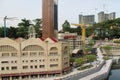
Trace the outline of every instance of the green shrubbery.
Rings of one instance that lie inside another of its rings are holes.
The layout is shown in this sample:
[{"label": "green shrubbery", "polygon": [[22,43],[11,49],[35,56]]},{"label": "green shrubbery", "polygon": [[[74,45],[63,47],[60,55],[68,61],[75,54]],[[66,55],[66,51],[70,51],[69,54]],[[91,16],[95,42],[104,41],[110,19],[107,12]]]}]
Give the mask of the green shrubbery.
[{"label": "green shrubbery", "polygon": [[77,69],[79,70],[83,70],[88,69],[94,66],[92,65],[85,65],[87,66],[83,66],[79,68]]},{"label": "green shrubbery", "polygon": [[94,62],[92,61],[96,60],[96,55],[87,55],[85,56],[87,60],[87,62]]},{"label": "green shrubbery", "polygon": [[108,60],[112,58],[106,57],[104,57],[103,56],[104,60]]},{"label": "green shrubbery", "polygon": [[114,39],[113,42],[116,43],[120,43],[120,39]]},{"label": "green shrubbery", "polygon": [[110,54],[111,55],[110,49],[111,51],[112,47],[113,46],[102,46],[102,50],[103,48],[106,52],[106,53],[107,58]]},{"label": "green shrubbery", "polygon": [[72,57],[70,61],[74,64],[75,67],[78,67],[85,63],[92,62],[95,60],[96,60],[96,55],[95,55],[89,54],[91,55],[86,55],[83,57],[78,58],[74,58],[74,60]]},{"label": "green shrubbery", "polygon": [[112,49],[112,46],[103,46],[102,48],[108,51]]}]

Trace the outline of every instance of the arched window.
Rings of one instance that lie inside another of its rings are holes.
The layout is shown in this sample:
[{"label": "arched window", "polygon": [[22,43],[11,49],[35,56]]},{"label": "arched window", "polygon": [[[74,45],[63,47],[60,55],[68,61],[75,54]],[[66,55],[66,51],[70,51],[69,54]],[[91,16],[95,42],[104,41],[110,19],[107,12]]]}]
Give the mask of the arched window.
[{"label": "arched window", "polygon": [[57,47],[52,47],[51,46],[50,51],[49,55],[51,56],[55,56],[58,55],[58,51]]},{"label": "arched window", "polygon": [[2,57],[6,57],[10,56],[10,55],[15,57],[16,55],[17,57],[17,52],[18,50],[12,46],[8,45],[1,45],[0,48],[1,55]]},{"label": "arched window", "polygon": [[[30,55],[31,56],[44,56],[45,54],[44,55],[44,51],[43,47],[42,47],[38,45],[30,45],[26,46],[22,51],[24,52],[22,52],[22,56],[28,56],[29,53]],[[28,51],[30,52],[27,52]]]},{"label": "arched window", "polygon": [[64,48],[64,54],[68,54],[68,47],[66,45]]},{"label": "arched window", "polygon": [[57,51],[59,50],[55,47],[53,47],[49,49],[51,50],[49,51]]},{"label": "arched window", "polygon": [[9,45],[1,45],[0,48],[0,52],[1,52],[8,51],[6,52],[11,51],[17,51],[17,49]]},{"label": "arched window", "polygon": [[26,47],[22,50],[25,51],[44,51],[44,50],[41,46],[35,45],[30,45]]}]

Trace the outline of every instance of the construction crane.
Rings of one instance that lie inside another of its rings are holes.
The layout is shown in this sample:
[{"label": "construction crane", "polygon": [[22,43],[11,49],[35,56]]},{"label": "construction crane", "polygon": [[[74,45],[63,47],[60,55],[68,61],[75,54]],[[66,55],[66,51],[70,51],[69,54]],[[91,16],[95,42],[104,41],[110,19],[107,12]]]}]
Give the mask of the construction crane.
[{"label": "construction crane", "polygon": [[82,39],[81,39],[84,45],[85,43],[85,38],[86,32],[86,28],[90,26],[89,24],[85,24],[83,21],[81,24],[76,24],[72,23],[71,25],[77,26],[81,27],[82,31]]},{"label": "construction crane", "polygon": [[6,15],[4,18],[4,37],[6,37],[6,20],[16,20],[16,17],[8,18]]}]

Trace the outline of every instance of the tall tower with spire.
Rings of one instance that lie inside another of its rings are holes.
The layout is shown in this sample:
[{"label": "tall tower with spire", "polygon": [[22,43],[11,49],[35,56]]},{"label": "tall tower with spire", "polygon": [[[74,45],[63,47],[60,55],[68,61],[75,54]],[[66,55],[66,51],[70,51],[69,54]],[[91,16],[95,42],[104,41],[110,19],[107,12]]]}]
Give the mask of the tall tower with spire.
[{"label": "tall tower with spire", "polygon": [[42,30],[43,28],[42,33],[42,37],[45,38],[52,37],[56,37],[56,35],[55,35],[58,29],[58,14],[57,16],[58,12],[57,9],[58,11],[57,7],[59,7],[57,5],[58,1],[56,0],[42,0],[42,23],[43,21],[42,26]]}]

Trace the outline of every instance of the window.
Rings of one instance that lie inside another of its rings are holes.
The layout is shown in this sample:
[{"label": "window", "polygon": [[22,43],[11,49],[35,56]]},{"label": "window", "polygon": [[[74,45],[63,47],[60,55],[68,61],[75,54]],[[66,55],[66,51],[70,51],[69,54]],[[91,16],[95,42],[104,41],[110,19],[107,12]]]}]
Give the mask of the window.
[{"label": "window", "polygon": [[67,54],[69,52],[66,50],[64,50],[64,54]]},{"label": "window", "polygon": [[30,60],[30,62],[34,62],[34,60]]},{"label": "window", "polygon": [[50,52],[49,56],[50,54],[50,56],[54,56],[58,55],[58,52]]},{"label": "window", "polygon": [[58,67],[58,64],[50,64],[50,67]]},{"label": "window", "polygon": [[28,62],[28,60],[25,61]]},{"label": "window", "polygon": [[23,64],[25,61],[27,64],[28,60],[22,60]]},{"label": "window", "polygon": [[65,62],[64,65],[68,65],[68,62]]},{"label": "window", "polygon": [[11,63],[17,63],[17,61],[11,61]]},{"label": "window", "polygon": [[11,56],[16,57],[17,55],[17,53],[11,53]]},{"label": "window", "polygon": [[39,50],[43,51],[44,50],[41,46],[35,45],[28,45],[30,46],[26,46],[23,50],[24,51],[41,51]]},{"label": "window", "polygon": [[40,62],[45,62],[45,59],[41,59],[41,60],[38,61]]},{"label": "window", "polygon": [[44,68],[46,66],[44,65],[40,65],[39,68]]},{"label": "window", "polygon": [[28,54],[29,53],[26,52],[22,53],[22,56],[28,56]]},{"label": "window", "polygon": [[35,68],[37,68],[37,65],[35,65]]},{"label": "window", "polygon": [[37,53],[35,52],[30,52],[30,56],[37,56]]},{"label": "window", "polygon": [[55,59],[52,60],[55,61]]},{"label": "window", "polygon": [[44,56],[44,52],[39,52],[40,57],[41,56]]},{"label": "window", "polygon": [[9,61],[1,61],[1,63],[9,63]]},{"label": "window", "polygon": [[17,63],[17,61],[14,62]]},{"label": "window", "polygon": [[58,59],[50,59],[50,61],[58,61]]},{"label": "window", "polygon": [[37,62],[37,60],[34,61]]},{"label": "window", "polygon": [[4,67],[1,67],[1,70],[4,70]]},{"label": "window", "polygon": [[43,58],[43,63],[45,61]]},{"label": "window", "polygon": [[64,49],[64,54],[68,54],[68,48],[67,45]]},{"label": "window", "polygon": [[9,67],[6,67],[6,70],[9,70]]},{"label": "window", "polygon": [[68,61],[69,59],[70,58],[66,57],[65,56],[64,61]]},{"label": "window", "polygon": [[58,61],[58,59],[55,60]]},{"label": "window", "polygon": [[17,51],[15,48],[9,45],[1,45],[0,47],[0,51]]},{"label": "window", "polygon": [[49,60],[52,61],[52,59]]},{"label": "window", "polygon": [[23,69],[28,69],[28,66],[23,66]]},{"label": "window", "polygon": [[31,69],[33,69],[33,66],[30,66]]},{"label": "window", "polygon": [[16,70],[17,68],[17,66],[15,66],[11,67],[12,70]]},{"label": "window", "polygon": [[24,60],[21,61],[24,63]]},{"label": "window", "polygon": [[9,55],[9,53],[2,53],[2,57],[8,57]]}]

